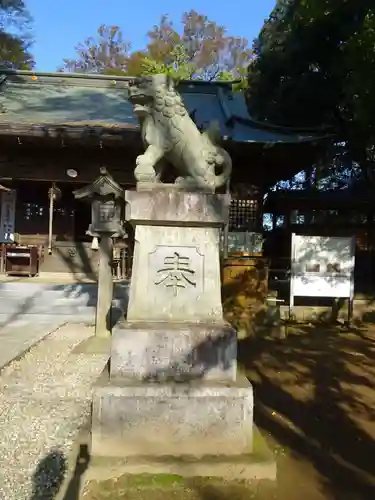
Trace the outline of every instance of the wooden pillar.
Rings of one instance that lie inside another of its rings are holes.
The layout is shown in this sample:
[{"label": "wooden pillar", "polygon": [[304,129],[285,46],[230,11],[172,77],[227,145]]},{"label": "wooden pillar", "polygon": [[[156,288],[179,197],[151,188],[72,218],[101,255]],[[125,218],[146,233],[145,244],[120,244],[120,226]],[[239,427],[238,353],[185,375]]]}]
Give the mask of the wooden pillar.
[{"label": "wooden pillar", "polygon": [[48,230],[48,254],[51,255],[52,253],[52,248],[53,226],[53,216],[54,204],[55,196],[53,184],[52,186],[49,190],[49,209]]},{"label": "wooden pillar", "polygon": [[16,198],[17,194],[16,190],[9,190],[3,189],[0,194],[1,205],[0,214],[0,240],[3,242],[12,242],[14,237],[15,229]]},{"label": "wooden pillar", "polygon": [[277,225],[277,215],[273,210],[272,215],[272,231],[274,231],[276,229]]}]

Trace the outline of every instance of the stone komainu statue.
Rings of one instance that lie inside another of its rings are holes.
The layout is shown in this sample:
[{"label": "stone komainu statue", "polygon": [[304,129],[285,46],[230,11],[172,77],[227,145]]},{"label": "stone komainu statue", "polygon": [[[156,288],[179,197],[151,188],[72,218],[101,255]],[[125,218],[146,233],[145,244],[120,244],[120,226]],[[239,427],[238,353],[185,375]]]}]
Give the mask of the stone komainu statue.
[{"label": "stone komainu statue", "polygon": [[213,191],[229,182],[232,168],[232,163],[229,154],[222,148],[218,146],[213,134],[210,130],[201,133],[189,115],[180,96],[175,89],[171,78],[166,75],[154,75],[150,77],[136,79],[129,88],[129,100],[140,122],[143,141],[146,148],[144,154],[138,156],[136,162],[135,175],[137,182],[160,182],[166,160],[175,167],[179,175],[175,182],[189,189],[201,189]]}]

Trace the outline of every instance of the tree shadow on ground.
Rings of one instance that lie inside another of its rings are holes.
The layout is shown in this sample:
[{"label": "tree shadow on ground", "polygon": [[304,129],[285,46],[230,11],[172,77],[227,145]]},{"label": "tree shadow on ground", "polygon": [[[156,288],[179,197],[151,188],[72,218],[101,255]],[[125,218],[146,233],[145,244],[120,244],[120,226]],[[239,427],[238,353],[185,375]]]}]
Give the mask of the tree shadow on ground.
[{"label": "tree shadow on ground", "polygon": [[62,500],[79,500],[81,488],[81,479],[89,464],[90,458],[87,446],[82,444],[78,453],[74,470],[68,481],[62,497],[61,490],[68,471],[67,461],[63,453],[59,449],[54,449],[43,458],[39,464],[33,476],[33,491],[30,500],[54,500],[59,497]]},{"label": "tree shadow on ground", "polygon": [[64,479],[67,469],[67,462],[62,452],[58,449],[53,449],[41,460],[36,469],[33,476],[33,491],[30,500],[54,500],[60,489]]},{"label": "tree shadow on ground", "polygon": [[304,459],[313,465],[319,478],[319,490],[325,495],[319,498],[361,499],[375,498],[375,388],[375,327],[348,330],[332,326],[304,326],[290,331],[287,339],[282,341],[274,339],[245,339],[239,342],[239,359],[255,389],[255,422],[296,458]]}]

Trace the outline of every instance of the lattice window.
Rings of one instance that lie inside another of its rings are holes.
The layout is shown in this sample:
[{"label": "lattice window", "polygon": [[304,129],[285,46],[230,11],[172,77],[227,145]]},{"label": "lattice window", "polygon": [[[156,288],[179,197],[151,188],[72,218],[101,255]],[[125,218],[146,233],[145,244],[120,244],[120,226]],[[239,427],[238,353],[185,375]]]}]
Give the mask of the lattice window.
[{"label": "lattice window", "polygon": [[67,217],[71,218],[74,217],[75,213],[75,209],[69,206],[54,206],[54,218],[57,217]]},{"label": "lattice window", "polygon": [[259,204],[257,200],[253,199],[232,199],[231,203],[229,219],[229,231],[252,231],[257,232],[259,229]]}]

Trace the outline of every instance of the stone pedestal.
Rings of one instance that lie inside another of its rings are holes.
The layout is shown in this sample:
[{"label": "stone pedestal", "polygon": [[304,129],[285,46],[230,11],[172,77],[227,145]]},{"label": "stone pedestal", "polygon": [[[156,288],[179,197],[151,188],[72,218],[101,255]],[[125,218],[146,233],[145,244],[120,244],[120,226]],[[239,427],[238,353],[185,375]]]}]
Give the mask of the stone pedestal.
[{"label": "stone pedestal", "polygon": [[237,338],[235,330],[228,325],[213,324],[179,323],[157,323],[136,322],[118,326],[113,332],[111,354],[111,381],[119,381],[130,378],[135,378],[142,381],[157,382],[187,382],[195,380],[211,380],[232,381],[236,379]]},{"label": "stone pedestal", "polygon": [[157,384],[146,384],[133,381],[122,384],[110,384],[96,389],[93,402],[92,455],[116,457],[145,456],[191,456],[200,457],[210,455],[220,455],[233,456],[250,453],[252,449],[253,396],[247,380],[230,384],[215,382],[208,382],[176,384],[171,383]]},{"label": "stone pedestal", "polygon": [[92,455],[126,459],[130,457],[233,456],[251,455],[253,447],[253,396],[251,384],[245,379],[237,380],[237,338],[235,330],[223,320],[219,255],[220,228],[227,220],[230,199],[225,195],[183,192],[165,185],[154,189],[126,192],[127,218],[135,227],[135,247],[127,317],[126,323],[113,329],[109,375],[96,386],[93,399],[92,440]]},{"label": "stone pedestal", "polygon": [[219,250],[220,228],[228,217],[229,197],[225,195],[181,192],[172,187],[164,188],[145,191],[126,191],[127,217],[135,226],[135,243],[132,274],[134,278],[131,283],[127,321],[222,322],[221,287]]}]

